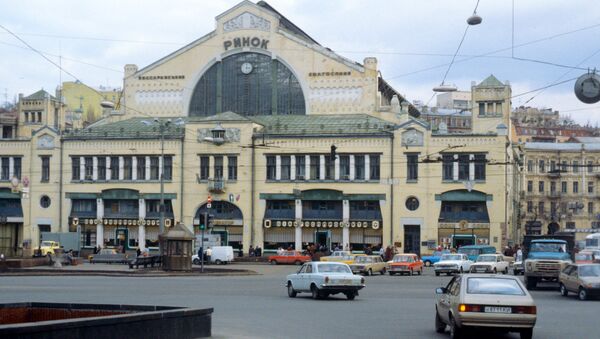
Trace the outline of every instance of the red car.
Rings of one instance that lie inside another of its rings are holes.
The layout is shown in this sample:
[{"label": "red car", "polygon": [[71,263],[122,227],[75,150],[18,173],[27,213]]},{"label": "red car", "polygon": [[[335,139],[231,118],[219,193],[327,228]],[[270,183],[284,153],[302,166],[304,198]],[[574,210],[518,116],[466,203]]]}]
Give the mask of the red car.
[{"label": "red car", "polygon": [[290,264],[301,265],[302,263],[311,261],[311,257],[308,255],[304,255],[298,251],[285,251],[279,255],[274,255],[269,257],[269,262],[274,265],[281,264]]},{"label": "red car", "polygon": [[393,260],[389,262],[389,267],[388,269],[389,275],[393,275],[397,273],[401,275],[405,273],[412,276],[415,273],[422,275],[423,271],[423,263],[416,254],[408,253],[403,254],[398,254],[394,256]]}]

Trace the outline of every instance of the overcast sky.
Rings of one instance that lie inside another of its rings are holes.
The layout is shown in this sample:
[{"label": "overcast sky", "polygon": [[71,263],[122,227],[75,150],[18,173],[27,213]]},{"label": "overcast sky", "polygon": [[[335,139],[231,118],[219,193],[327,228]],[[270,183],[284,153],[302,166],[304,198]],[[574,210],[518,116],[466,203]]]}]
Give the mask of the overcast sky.
[{"label": "overcast sky", "polygon": [[[471,81],[480,81],[492,73],[501,81],[510,81],[514,95],[513,106],[523,105],[550,108],[564,112],[580,123],[600,123],[600,103],[590,105],[579,102],[573,92],[574,80],[526,95],[517,95],[585,74],[587,68],[600,68],[600,6],[596,0],[514,0],[514,50],[512,45],[513,29],[512,0],[481,0],[477,12],[484,19],[481,25],[469,27],[463,44],[445,82],[458,85],[459,90],[470,90]],[[60,54],[62,67],[88,85],[122,87],[122,67],[129,62],[143,67],[213,30],[215,26],[214,18],[239,2],[234,0],[212,1],[175,0],[33,1],[16,1],[0,0],[0,23],[58,64]],[[270,4],[322,45],[358,62],[369,56],[377,57],[383,77],[409,99],[427,102],[433,94],[432,88],[440,83],[467,26],[466,21],[475,7],[477,0],[416,0],[412,1],[362,0],[270,0]],[[18,93],[30,94],[41,88],[52,91],[59,85],[61,74],[57,68],[0,28],[0,101],[11,100]],[[74,79],[62,72],[63,82]],[[533,59],[541,62],[518,60],[513,57]],[[544,63],[583,68],[576,69]]]}]

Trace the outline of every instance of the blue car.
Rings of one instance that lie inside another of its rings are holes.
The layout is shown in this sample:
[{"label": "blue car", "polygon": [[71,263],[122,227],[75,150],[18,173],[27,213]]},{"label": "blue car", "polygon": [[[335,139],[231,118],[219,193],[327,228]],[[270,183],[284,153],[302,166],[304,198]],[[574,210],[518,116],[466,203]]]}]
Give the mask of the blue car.
[{"label": "blue car", "polygon": [[426,267],[429,267],[438,262],[443,254],[447,254],[451,252],[448,250],[443,250],[441,251],[437,251],[433,252],[433,254],[429,256],[423,256],[422,259],[423,262]]}]

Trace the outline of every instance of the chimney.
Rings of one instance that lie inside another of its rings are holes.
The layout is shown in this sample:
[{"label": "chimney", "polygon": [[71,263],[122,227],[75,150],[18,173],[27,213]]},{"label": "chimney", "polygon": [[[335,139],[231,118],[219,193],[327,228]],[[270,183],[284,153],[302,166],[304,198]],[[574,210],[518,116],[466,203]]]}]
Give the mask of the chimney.
[{"label": "chimney", "polygon": [[363,62],[366,69],[373,70],[377,70],[377,59],[374,57],[366,57]]},{"label": "chimney", "polygon": [[126,78],[134,74],[138,71],[138,69],[137,65],[133,64],[126,64],[124,67],[124,77]]}]

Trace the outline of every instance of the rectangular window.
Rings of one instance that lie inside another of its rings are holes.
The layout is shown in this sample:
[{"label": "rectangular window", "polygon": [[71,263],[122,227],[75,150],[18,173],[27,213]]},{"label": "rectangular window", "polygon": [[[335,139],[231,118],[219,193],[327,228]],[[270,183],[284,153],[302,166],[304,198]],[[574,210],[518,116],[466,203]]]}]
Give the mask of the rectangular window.
[{"label": "rectangular window", "polygon": [[[72,180],[80,180],[80,158],[78,157],[72,157]],[[4,165],[4,160],[3,162],[3,167]]]},{"label": "rectangular window", "polygon": [[125,157],[124,158],[124,180],[132,180],[132,170],[133,172],[132,163],[132,157],[128,156],[127,156]]},{"label": "rectangular window", "polygon": [[569,229],[575,229],[576,227],[576,223],[574,222],[566,222],[566,228]]},{"label": "rectangular window", "polygon": [[532,182],[531,180],[527,182],[527,192],[533,192],[533,180]]},{"label": "rectangular window", "polygon": [[449,154],[445,154],[442,156],[443,176],[443,180],[453,180],[453,168],[454,156]]},{"label": "rectangular window", "polygon": [[98,180],[106,180],[106,157],[98,157],[98,162],[97,160],[98,168]]},{"label": "rectangular window", "polygon": [[561,166],[561,172],[566,173],[568,170],[567,161],[562,161]]},{"label": "rectangular window", "polygon": [[469,180],[469,176],[470,156],[467,154],[462,154],[460,155],[459,156],[459,180]]},{"label": "rectangular window", "polygon": [[592,202],[588,202],[588,214],[593,214],[594,212],[594,203]]},{"label": "rectangular window", "polygon": [[238,176],[237,167],[237,156],[228,156],[228,180],[237,180]]},{"label": "rectangular window", "polygon": [[110,180],[118,180],[119,178],[119,157],[110,157],[110,167],[111,173]]},{"label": "rectangular window", "polygon": [[159,180],[159,157],[153,156],[154,157],[150,157],[150,180]]},{"label": "rectangular window", "polygon": [[418,155],[416,154],[407,154],[407,180],[411,180],[414,181],[418,180]]},{"label": "rectangular window", "polygon": [[486,163],[487,163],[485,154],[478,154],[474,155],[475,166],[474,171],[475,169],[474,178],[476,180],[485,180],[486,178]]},{"label": "rectangular window", "polygon": [[281,156],[281,180],[290,180],[291,170],[291,157],[289,156]]},{"label": "rectangular window", "polygon": [[41,171],[41,182],[49,182],[50,178],[50,157],[48,156],[42,156],[41,159],[42,166]]},{"label": "rectangular window", "polygon": [[550,206],[551,206],[551,214],[552,216],[556,216],[558,211],[558,202],[552,202]]},{"label": "rectangular window", "polygon": [[320,178],[320,156],[316,155],[318,156],[310,156],[310,180],[319,180]]},{"label": "rectangular window", "polygon": [[380,178],[380,156],[378,155],[370,155],[370,180],[379,180]]},{"label": "rectangular window", "polygon": [[334,162],[331,157],[332,156],[326,155],[325,158],[325,179],[328,180],[333,180],[334,178],[334,173],[335,169],[334,166],[335,166]]},{"label": "rectangular window", "polygon": [[139,156],[137,157],[136,170],[136,179],[141,181],[146,180],[146,160],[145,156]]},{"label": "rectangular window", "polygon": [[527,201],[527,212],[532,213],[533,211],[533,201]]},{"label": "rectangular window", "polygon": [[163,171],[164,169],[163,175],[163,179],[166,180],[172,180],[173,176],[173,160],[172,156],[164,156],[163,159]]},{"label": "rectangular window", "polygon": [[588,193],[593,194],[594,192],[594,182],[590,181],[588,183]]},{"label": "rectangular window", "polygon": [[556,192],[556,181],[555,183],[554,181],[550,183],[550,192],[552,192],[552,193]]},{"label": "rectangular window", "polygon": [[485,115],[486,113],[486,103],[482,102],[479,102],[479,115]]},{"label": "rectangular window", "polygon": [[573,161],[572,164],[573,169],[573,173],[578,173],[580,172],[579,167],[579,162],[577,161]]},{"label": "rectangular window", "polygon": [[266,159],[266,171],[267,169],[266,178],[268,180],[276,180],[276,157],[274,156],[267,156]]},{"label": "rectangular window", "polygon": [[562,183],[561,181],[561,193],[567,193],[567,182],[563,181]]},{"label": "rectangular window", "polygon": [[216,179],[222,179],[223,177],[223,156],[214,156],[213,158],[214,162],[213,167],[213,178]]},{"label": "rectangular window", "polygon": [[296,155],[295,158],[295,176],[296,180],[302,180],[306,179],[305,172],[306,174],[306,169],[305,164],[306,166],[305,156],[303,155]]},{"label": "rectangular window", "polygon": [[348,155],[341,155],[339,156],[340,162],[340,179],[343,180],[349,180],[350,178],[350,159]]},{"label": "rectangular window", "polygon": [[37,122],[40,123],[42,122],[42,112],[37,112],[37,118],[38,116]]},{"label": "rectangular window", "polygon": [[556,161],[552,160],[550,162],[550,172],[556,172]]},{"label": "rectangular window", "polygon": [[567,212],[567,206],[568,208],[567,202],[561,202],[560,204],[561,212],[562,214],[566,214]]},{"label": "rectangular window", "polygon": [[13,174],[16,178],[21,179],[22,163],[21,159],[20,157],[17,157],[13,158]]},{"label": "rectangular window", "polygon": [[588,173],[592,173],[593,171],[593,161],[588,161],[587,164],[587,171]]},{"label": "rectangular window", "polygon": [[543,160],[539,160],[539,173],[545,173],[545,161]]},{"label": "rectangular window", "polygon": [[542,193],[544,192],[544,181],[539,181],[539,192]]},{"label": "rectangular window", "polygon": [[93,158],[91,157],[85,157],[84,160],[84,171],[85,169],[84,175],[84,179],[87,180],[92,180],[93,178]]},{"label": "rectangular window", "polygon": [[574,183],[573,181],[573,193],[578,193],[579,189],[578,190],[579,186],[578,184],[579,184],[576,180]]},{"label": "rectangular window", "polygon": [[365,178],[365,157],[362,155],[356,155],[355,158],[355,165],[354,163],[355,171],[355,180],[364,180]]},{"label": "rectangular window", "polygon": [[208,180],[209,176],[210,157],[208,156],[201,156],[200,159],[200,180]]},{"label": "rectangular window", "polygon": [[540,216],[544,214],[545,207],[544,206],[544,202],[542,201],[541,200],[538,204],[538,213]]}]

